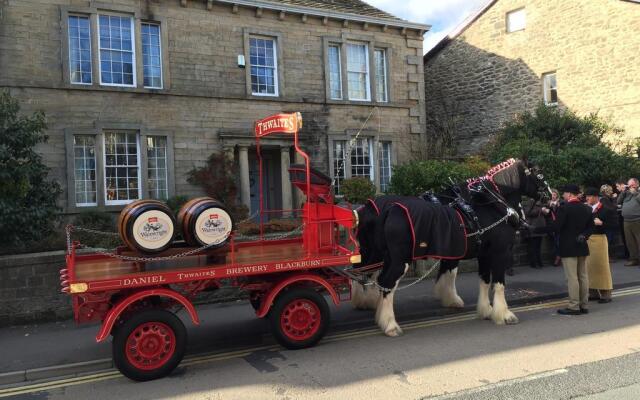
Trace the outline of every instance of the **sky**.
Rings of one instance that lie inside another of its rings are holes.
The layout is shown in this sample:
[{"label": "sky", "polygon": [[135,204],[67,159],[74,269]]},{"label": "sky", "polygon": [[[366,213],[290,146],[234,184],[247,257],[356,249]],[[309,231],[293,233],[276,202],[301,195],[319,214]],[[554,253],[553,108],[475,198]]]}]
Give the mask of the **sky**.
[{"label": "sky", "polygon": [[478,9],[485,4],[488,0],[364,0],[369,4],[403,19],[415,22],[427,24],[432,26],[431,30],[425,34],[424,49],[425,53],[430,49],[463,21],[474,11]]}]

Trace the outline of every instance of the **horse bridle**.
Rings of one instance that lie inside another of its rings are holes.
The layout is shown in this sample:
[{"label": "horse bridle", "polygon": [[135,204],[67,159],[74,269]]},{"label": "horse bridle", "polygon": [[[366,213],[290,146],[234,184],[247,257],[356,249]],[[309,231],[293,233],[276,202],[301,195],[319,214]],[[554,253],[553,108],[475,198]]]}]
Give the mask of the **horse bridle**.
[{"label": "horse bridle", "polygon": [[[543,183],[542,189],[538,184],[538,192],[541,196],[548,193],[550,197],[553,194],[549,184],[548,183],[545,179],[543,174],[539,173],[535,175],[535,176],[538,181]],[[525,166],[524,168],[524,172],[526,176],[530,176],[534,173],[531,169],[531,168]]]}]

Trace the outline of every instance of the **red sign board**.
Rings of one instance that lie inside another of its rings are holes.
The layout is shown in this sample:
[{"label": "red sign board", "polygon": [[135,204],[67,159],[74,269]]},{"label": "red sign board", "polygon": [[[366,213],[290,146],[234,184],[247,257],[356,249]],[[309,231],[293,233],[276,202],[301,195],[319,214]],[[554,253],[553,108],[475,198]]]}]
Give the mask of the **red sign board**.
[{"label": "red sign board", "polygon": [[277,114],[258,121],[255,123],[255,129],[256,137],[263,137],[273,133],[296,133],[302,126],[302,119],[301,115],[298,111],[297,113],[285,114]]}]

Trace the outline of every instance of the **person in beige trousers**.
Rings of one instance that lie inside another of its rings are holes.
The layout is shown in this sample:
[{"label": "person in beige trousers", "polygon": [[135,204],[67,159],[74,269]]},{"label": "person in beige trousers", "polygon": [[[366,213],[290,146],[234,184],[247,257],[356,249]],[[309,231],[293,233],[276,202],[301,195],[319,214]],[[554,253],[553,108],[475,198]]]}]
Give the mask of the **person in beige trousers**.
[{"label": "person in beige trousers", "polygon": [[551,222],[546,228],[537,228],[533,231],[542,232],[552,231],[559,234],[559,251],[566,276],[569,296],[569,303],[566,308],[557,310],[559,314],[568,315],[578,315],[588,313],[589,282],[586,261],[589,251],[587,241],[592,232],[594,225],[591,208],[580,202],[578,195],[580,191],[577,185],[566,185],[562,190],[565,203],[559,208],[556,220]]}]

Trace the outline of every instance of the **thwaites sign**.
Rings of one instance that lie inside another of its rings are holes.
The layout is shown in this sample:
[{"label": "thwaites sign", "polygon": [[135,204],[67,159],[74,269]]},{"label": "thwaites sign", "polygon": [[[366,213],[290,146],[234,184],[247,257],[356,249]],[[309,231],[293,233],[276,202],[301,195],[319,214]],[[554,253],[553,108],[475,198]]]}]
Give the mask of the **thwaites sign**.
[{"label": "thwaites sign", "polygon": [[297,113],[285,114],[277,114],[256,122],[255,129],[256,137],[263,137],[275,133],[288,133],[293,134],[302,128],[302,119],[301,115],[298,111]]}]

